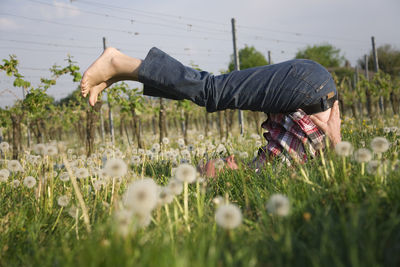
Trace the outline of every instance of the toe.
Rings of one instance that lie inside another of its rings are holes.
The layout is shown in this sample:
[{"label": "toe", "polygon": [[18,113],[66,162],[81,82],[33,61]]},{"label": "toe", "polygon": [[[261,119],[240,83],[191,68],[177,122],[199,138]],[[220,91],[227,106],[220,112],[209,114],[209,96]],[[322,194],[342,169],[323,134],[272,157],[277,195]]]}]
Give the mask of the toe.
[{"label": "toe", "polygon": [[[90,91],[90,96],[89,101],[90,105],[94,106],[97,101],[98,96],[101,91],[107,87],[105,86],[107,86],[105,82],[103,82],[98,85],[93,87]],[[86,94],[87,96],[87,93]]]}]

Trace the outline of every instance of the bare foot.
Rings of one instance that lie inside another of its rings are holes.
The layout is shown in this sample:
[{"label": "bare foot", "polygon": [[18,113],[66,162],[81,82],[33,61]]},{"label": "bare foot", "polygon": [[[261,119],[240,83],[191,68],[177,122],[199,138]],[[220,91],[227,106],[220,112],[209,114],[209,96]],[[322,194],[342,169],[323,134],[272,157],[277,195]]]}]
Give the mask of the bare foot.
[{"label": "bare foot", "polygon": [[101,91],[116,82],[124,79],[131,80],[137,80],[137,70],[141,63],[141,60],[124,55],[116,49],[111,47],[106,49],[103,53],[85,72],[81,81],[81,91],[83,96],[86,97],[90,93],[89,103],[94,106]]}]

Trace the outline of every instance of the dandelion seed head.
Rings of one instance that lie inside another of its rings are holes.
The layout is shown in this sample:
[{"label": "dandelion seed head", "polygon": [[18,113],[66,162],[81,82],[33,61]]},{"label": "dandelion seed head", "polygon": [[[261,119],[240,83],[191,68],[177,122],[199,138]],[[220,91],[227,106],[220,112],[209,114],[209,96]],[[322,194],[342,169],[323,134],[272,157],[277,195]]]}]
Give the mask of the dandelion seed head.
[{"label": "dandelion seed head", "polygon": [[113,177],[122,177],[126,175],[128,169],[126,164],[122,159],[118,158],[110,158],[112,159],[108,159],[106,163],[104,168],[108,176]]},{"label": "dandelion seed head", "polygon": [[376,153],[382,153],[386,152],[389,148],[390,144],[387,140],[386,138],[382,137],[375,137],[371,142],[371,146],[372,150]]},{"label": "dandelion seed head", "polygon": [[183,164],[182,164],[177,167],[175,175],[176,179],[177,179],[182,182],[193,183],[195,180],[197,175],[197,171],[196,168],[189,164],[185,163]]},{"label": "dandelion seed head", "polygon": [[214,162],[214,166],[216,170],[222,170],[224,168],[225,164],[224,160],[220,158],[216,159]]},{"label": "dandelion seed head", "polygon": [[232,204],[221,204],[223,205],[219,205],[216,211],[215,216],[216,223],[223,228],[228,229],[233,229],[241,225],[242,219],[242,214],[240,210],[236,205]]},{"label": "dandelion seed head", "polygon": [[216,154],[221,155],[226,153],[227,151],[226,147],[222,144],[219,144],[216,149]]},{"label": "dandelion seed head", "polygon": [[28,188],[33,188],[36,184],[36,180],[35,178],[31,176],[27,176],[23,181],[24,186],[26,186]]},{"label": "dandelion seed head", "polygon": [[68,210],[68,214],[72,217],[75,218],[77,215],[79,218],[79,210],[76,206],[72,205]]},{"label": "dandelion seed head", "polygon": [[16,188],[20,186],[20,181],[16,179],[14,180],[13,180],[12,184],[14,188]]},{"label": "dandelion seed head", "polygon": [[378,160],[372,160],[368,162],[367,167],[366,169],[369,174],[375,174],[380,172],[381,170],[381,162]]},{"label": "dandelion seed head", "polygon": [[137,165],[141,164],[141,157],[137,155],[134,155],[133,157],[132,155],[131,162],[133,165]]},{"label": "dandelion seed head", "polygon": [[384,127],[383,129],[384,133],[388,134],[388,133],[392,132],[391,131],[390,127]]},{"label": "dandelion seed head", "polygon": [[173,200],[174,195],[171,193],[169,187],[158,187],[158,197],[159,195],[158,201],[158,205],[161,206],[166,204],[170,204]]},{"label": "dandelion seed head", "polygon": [[180,138],[177,140],[178,146],[184,146],[185,144],[185,143],[184,139]]},{"label": "dandelion seed head", "polygon": [[132,215],[133,215],[134,223],[135,221],[135,226],[138,228],[143,228],[148,226],[151,222],[151,213],[147,212],[141,213],[143,212],[134,211]]},{"label": "dandelion seed head", "polygon": [[240,152],[239,155],[240,158],[248,158],[249,156],[247,152]]},{"label": "dandelion seed head", "polygon": [[75,176],[79,179],[83,179],[88,177],[89,176],[89,172],[88,172],[87,168],[76,168],[75,172]]},{"label": "dandelion seed head", "polygon": [[199,141],[200,141],[204,140],[204,136],[205,135],[199,134],[197,138]]},{"label": "dandelion seed head", "polygon": [[181,194],[183,190],[183,186],[182,182],[174,178],[172,180],[171,178],[167,186],[171,194],[177,195]]},{"label": "dandelion seed head", "polygon": [[162,139],[162,143],[165,145],[168,145],[169,143],[169,139],[167,137],[163,137]]},{"label": "dandelion seed head", "polygon": [[372,158],[372,154],[370,150],[366,148],[360,148],[354,153],[354,157],[357,162],[362,163],[369,162]]},{"label": "dandelion seed head", "polygon": [[258,147],[262,146],[262,142],[258,140],[255,142],[255,146]]},{"label": "dandelion seed head", "polygon": [[347,141],[342,141],[338,143],[337,143],[335,147],[335,151],[337,155],[344,157],[350,156],[351,155],[353,151],[353,147],[351,143]]},{"label": "dandelion seed head", "polygon": [[212,200],[215,205],[217,206],[223,204],[225,201],[223,197],[222,196],[218,196],[216,197]]},{"label": "dandelion seed head", "polygon": [[9,177],[10,173],[8,169],[3,169],[1,170],[0,171],[0,182],[7,182]]},{"label": "dandelion seed head", "polygon": [[69,202],[70,202],[70,198],[68,197],[69,196],[64,195],[60,196],[57,200],[58,205],[62,207],[64,207],[68,206]]},{"label": "dandelion seed head", "polygon": [[161,147],[160,148],[160,144],[159,143],[155,143],[152,145],[152,149],[154,149],[154,151],[159,152]]},{"label": "dandelion seed head", "polygon": [[189,159],[191,156],[190,152],[188,151],[190,150],[185,149],[181,151],[181,154],[184,159]]},{"label": "dandelion seed head", "polygon": [[39,143],[39,144],[34,145],[33,150],[37,155],[44,155],[46,150],[46,146],[43,144]]},{"label": "dandelion seed head", "polygon": [[158,198],[157,184],[155,183],[153,179],[149,178],[144,179],[135,181],[130,184],[123,198],[123,202],[125,207],[133,211],[142,212],[140,213],[149,212],[156,206]]},{"label": "dandelion seed head", "polygon": [[267,203],[266,207],[269,213],[274,215],[281,216],[283,217],[288,215],[290,210],[290,208],[289,199],[285,196],[281,194],[273,194]]},{"label": "dandelion seed head", "polygon": [[193,152],[195,150],[195,146],[193,144],[189,144],[187,147],[187,149],[189,152]]},{"label": "dandelion seed head", "polygon": [[7,142],[1,142],[0,145],[0,150],[4,153],[8,151],[10,147],[9,143]]},{"label": "dandelion seed head", "polygon": [[63,172],[59,175],[59,179],[64,182],[66,182],[70,180],[70,178],[68,172]]},{"label": "dandelion seed head", "polygon": [[8,169],[12,172],[23,172],[24,170],[22,166],[18,160],[10,160],[7,165]]},{"label": "dandelion seed head", "polygon": [[45,155],[52,156],[56,156],[58,153],[58,148],[56,146],[52,145],[47,145],[49,146],[46,146],[43,152]]},{"label": "dandelion seed head", "polygon": [[106,181],[101,179],[97,180],[93,183],[93,188],[95,191],[99,191],[106,186]]}]

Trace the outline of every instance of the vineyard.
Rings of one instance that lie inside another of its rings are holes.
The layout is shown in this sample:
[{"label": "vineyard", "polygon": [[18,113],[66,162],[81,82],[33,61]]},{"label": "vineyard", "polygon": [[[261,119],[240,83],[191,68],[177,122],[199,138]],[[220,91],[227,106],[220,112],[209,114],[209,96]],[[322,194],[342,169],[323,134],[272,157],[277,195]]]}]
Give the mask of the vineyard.
[{"label": "vineyard", "polygon": [[[332,72],[338,88],[342,121],[343,142],[322,152],[320,157],[303,164],[286,165],[276,159],[257,171],[250,166],[260,146],[265,144],[260,125],[267,118],[264,113],[244,111],[244,134],[240,136],[237,111],[229,110],[210,113],[188,101],[176,101],[144,97],[139,89],[122,82],[106,90],[102,100],[92,108],[80,94],[79,83],[81,76],[80,67],[68,56],[66,66],[52,66],[48,78],[42,78],[39,86],[34,89],[19,71],[17,57],[11,56],[1,62],[0,69],[14,80],[14,87],[24,91],[26,95],[12,106],[0,110],[0,121],[2,130],[0,172],[0,266],[318,266],[400,266],[400,162],[398,158],[400,147],[400,79],[381,72],[369,75],[350,69]],[[239,165],[239,170],[229,170],[222,159],[217,162],[218,175],[213,178],[201,177],[195,168],[211,159],[219,159],[233,154]],[[71,77],[76,86],[69,97],[56,101],[46,92],[63,75]]]}]

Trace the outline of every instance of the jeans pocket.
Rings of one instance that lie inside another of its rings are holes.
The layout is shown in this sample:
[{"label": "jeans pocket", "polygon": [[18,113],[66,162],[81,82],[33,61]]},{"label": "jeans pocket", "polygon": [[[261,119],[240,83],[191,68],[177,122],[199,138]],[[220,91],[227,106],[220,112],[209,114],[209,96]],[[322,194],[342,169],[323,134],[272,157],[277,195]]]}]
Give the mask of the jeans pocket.
[{"label": "jeans pocket", "polygon": [[302,80],[311,86],[315,91],[317,93],[326,85],[331,78],[330,74],[323,66],[316,62],[310,60],[298,59],[293,62],[292,64],[294,71],[293,75],[297,78]]}]

